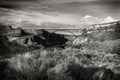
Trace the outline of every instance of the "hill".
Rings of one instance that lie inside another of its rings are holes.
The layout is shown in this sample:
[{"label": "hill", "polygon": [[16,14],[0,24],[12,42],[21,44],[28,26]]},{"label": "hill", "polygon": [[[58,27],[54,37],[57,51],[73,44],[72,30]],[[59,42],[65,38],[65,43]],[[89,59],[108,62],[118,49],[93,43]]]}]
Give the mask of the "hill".
[{"label": "hill", "polygon": [[[46,47],[58,46],[59,47],[64,47],[64,44],[69,40],[65,38],[64,35],[54,33],[46,31],[47,30],[34,30],[17,28],[15,29],[11,27],[13,26],[5,25],[0,25],[0,48],[1,54],[15,53],[20,52],[18,53],[29,51],[31,49],[32,50],[37,48]],[[34,48],[32,49],[31,48],[32,48]]]},{"label": "hill", "polygon": [[[100,47],[105,49],[108,48],[112,49],[112,50],[114,54],[114,51],[119,54],[120,44],[119,45],[120,37],[120,22],[114,22],[110,23],[100,24],[93,25],[88,28],[83,29],[83,31],[82,31],[80,36],[79,36],[73,41],[75,44],[79,44],[83,45],[83,44],[87,46],[85,47],[90,48],[90,46],[93,47],[95,47],[95,49],[100,49]],[[89,47],[86,47],[88,46],[89,44]],[[96,46],[99,45],[98,47]]]},{"label": "hill", "polygon": [[[120,31],[120,26],[119,22],[112,22],[114,23],[99,24],[93,25],[88,28],[82,29],[84,30],[79,30],[77,35],[72,35],[60,34],[61,32],[58,34],[53,31],[54,32],[47,30],[35,30],[17,29],[13,29],[9,31],[6,30],[8,29],[3,29],[7,31],[6,32],[5,34],[1,36],[0,41],[1,39],[0,45],[2,49],[0,50],[4,50],[2,53],[5,53],[10,56],[8,57],[1,57],[0,62],[0,67],[1,73],[0,71],[0,76],[2,76],[1,80],[14,80],[12,79],[19,80],[119,80],[120,78],[120,50],[120,35],[119,37]],[[5,52],[5,48],[9,50]],[[13,35],[14,33],[18,35]],[[12,53],[16,53],[17,54],[12,54]],[[10,34],[12,35],[7,35]]]}]

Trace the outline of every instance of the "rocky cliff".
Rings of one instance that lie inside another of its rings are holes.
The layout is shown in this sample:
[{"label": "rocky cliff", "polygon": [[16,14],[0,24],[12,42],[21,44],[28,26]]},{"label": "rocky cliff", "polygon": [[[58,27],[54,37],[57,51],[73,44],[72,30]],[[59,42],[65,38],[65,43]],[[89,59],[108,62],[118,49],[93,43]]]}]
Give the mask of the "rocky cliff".
[{"label": "rocky cliff", "polygon": [[14,51],[17,52],[15,51],[20,51],[20,52],[25,50],[25,51],[30,49],[27,48],[32,47],[40,47],[38,48],[43,47],[64,47],[66,42],[69,40],[63,36],[65,35],[63,35],[54,33],[46,31],[47,30],[31,30],[29,29],[27,30],[19,28],[13,29],[12,26],[6,25],[0,25],[0,49],[1,53],[8,53],[6,52],[12,53],[10,52],[14,53]]}]

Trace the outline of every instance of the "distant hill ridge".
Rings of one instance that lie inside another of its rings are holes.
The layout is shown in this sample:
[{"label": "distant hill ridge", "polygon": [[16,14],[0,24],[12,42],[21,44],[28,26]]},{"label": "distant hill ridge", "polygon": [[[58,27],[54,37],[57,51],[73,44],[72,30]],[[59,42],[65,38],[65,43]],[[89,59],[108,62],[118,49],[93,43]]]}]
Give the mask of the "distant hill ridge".
[{"label": "distant hill ridge", "polygon": [[105,33],[109,32],[113,32],[118,33],[120,32],[120,22],[119,21],[117,22],[113,22],[109,23],[99,24],[91,25],[90,27],[83,29],[82,33],[87,34],[100,33],[100,32],[104,33],[107,32]]},{"label": "distant hill ridge", "polygon": [[120,21],[116,21],[116,22],[105,23],[101,24],[96,24],[89,26],[91,27],[85,28],[89,30],[90,29],[95,29],[103,27],[105,30],[107,26],[109,28],[114,28],[114,26],[119,26],[120,25]]}]

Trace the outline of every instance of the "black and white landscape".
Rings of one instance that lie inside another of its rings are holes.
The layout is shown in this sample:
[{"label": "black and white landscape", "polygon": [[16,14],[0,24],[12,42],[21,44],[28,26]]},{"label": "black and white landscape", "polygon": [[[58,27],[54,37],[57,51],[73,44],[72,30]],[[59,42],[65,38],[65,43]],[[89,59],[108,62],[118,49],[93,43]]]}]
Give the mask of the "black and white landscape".
[{"label": "black and white landscape", "polygon": [[0,0],[0,80],[119,80],[120,78],[120,10],[119,12],[120,4],[120,0]]}]

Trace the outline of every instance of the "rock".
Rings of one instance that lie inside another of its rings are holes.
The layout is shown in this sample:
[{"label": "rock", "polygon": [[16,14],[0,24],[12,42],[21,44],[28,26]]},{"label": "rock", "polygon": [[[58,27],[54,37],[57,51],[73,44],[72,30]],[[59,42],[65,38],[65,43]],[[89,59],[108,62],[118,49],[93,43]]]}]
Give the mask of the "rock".
[{"label": "rock", "polygon": [[39,46],[37,45],[41,45],[45,47],[59,46],[61,46],[65,45],[65,43],[69,40],[65,38],[64,35],[57,34],[55,33],[51,33],[45,30],[39,30],[39,33],[36,35],[33,34],[24,36],[17,39],[16,42],[20,43],[20,44],[29,46],[34,45]]}]

